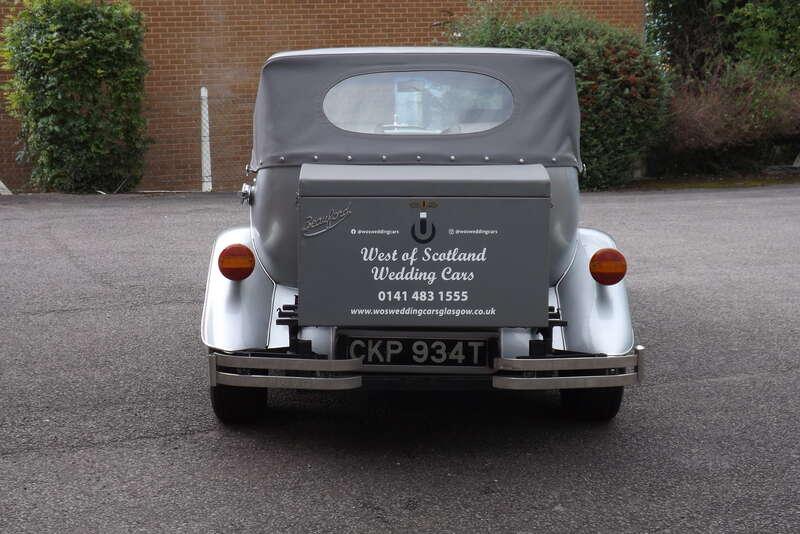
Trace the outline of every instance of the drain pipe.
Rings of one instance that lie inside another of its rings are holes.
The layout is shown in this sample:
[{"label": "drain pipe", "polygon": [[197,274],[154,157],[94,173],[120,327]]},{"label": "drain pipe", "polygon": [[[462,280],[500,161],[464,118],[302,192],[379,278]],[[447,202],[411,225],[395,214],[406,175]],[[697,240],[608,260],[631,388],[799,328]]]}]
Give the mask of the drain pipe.
[{"label": "drain pipe", "polygon": [[202,173],[201,191],[208,192],[212,191],[211,151],[210,150],[210,129],[208,103],[208,89],[204,86],[200,88],[201,102],[201,151]]}]

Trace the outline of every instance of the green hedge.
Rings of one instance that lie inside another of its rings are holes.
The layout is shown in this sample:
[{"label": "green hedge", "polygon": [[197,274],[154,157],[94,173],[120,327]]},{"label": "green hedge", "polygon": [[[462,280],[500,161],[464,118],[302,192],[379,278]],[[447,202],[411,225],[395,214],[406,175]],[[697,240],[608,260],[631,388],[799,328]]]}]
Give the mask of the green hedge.
[{"label": "green hedge", "polygon": [[755,172],[770,164],[791,164],[797,153],[797,146],[800,142],[800,83],[744,61],[723,66],[702,80],[688,78],[675,83],[667,139],[663,146],[652,152],[649,169],[655,174],[718,173],[733,171]]},{"label": "green hedge", "polygon": [[620,184],[632,177],[634,168],[649,148],[659,140],[667,112],[667,85],[657,58],[638,35],[570,11],[552,12],[536,16],[513,17],[500,5],[481,4],[474,6],[468,15],[455,21],[452,28],[452,43],[465,46],[510,47],[552,50],[570,60],[575,67],[582,118],[581,131],[582,157],[589,171],[582,184],[583,188],[598,189]]},{"label": "green hedge", "polygon": [[140,180],[143,169],[143,158],[147,145],[145,120],[142,115],[143,83],[148,70],[142,51],[144,28],[141,14],[125,2],[110,4],[81,0],[30,0],[3,30],[2,54],[4,65],[13,74],[5,89],[8,111],[21,122],[22,155],[33,164],[31,182],[42,189],[75,192],[103,191],[114,192],[132,189]]},{"label": "green hedge", "polygon": [[673,0],[648,0],[647,36],[659,49],[675,83],[667,140],[651,156],[651,169],[657,173],[719,173],[733,171],[755,172],[770,164],[790,164],[794,160],[800,140],[800,3],[796,0],[705,0],[693,2],[677,2]]},{"label": "green hedge", "polygon": [[664,0],[648,0],[647,36],[657,46],[676,77],[702,80],[717,76],[720,68],[728,68],[731,63],[748,62],[752,68],[763,69],[778,77],[787,78],[800,78],[800,2],[796,0],[700,0],[686,1]]}]

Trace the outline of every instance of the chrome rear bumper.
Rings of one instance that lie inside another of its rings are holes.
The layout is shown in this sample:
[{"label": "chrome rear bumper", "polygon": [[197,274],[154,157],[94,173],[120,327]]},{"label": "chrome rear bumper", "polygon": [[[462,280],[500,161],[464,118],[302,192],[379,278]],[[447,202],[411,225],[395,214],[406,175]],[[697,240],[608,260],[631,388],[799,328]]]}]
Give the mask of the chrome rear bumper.
[{"label": "chrome rear bumper", "polygon": [[[319,359],[259,353],[233,354],[210,352],[209,357],[209,368],[211,384],[245,387],[324,390],[345,390],[361,388],[363,358],[343,359]],[[625,386],[640,383],[643,377],[643,346],[637,346],[632,353],[620,356],[590,356],[538,358],[495,358],[493,365],[494,373],[486,376],[491,387],[498,389],[533,390],[592,388]],[[453,375],[458,375],[457,369],[453,369]]]},{"label": "chrome rear bumper", "polygon": [[[363,358],[358,358],[339,360],[303,358],[281,356],[237,355],[210,352],[209,357],[209,368],[212,385],[224,385],[244,387],[326,390],[344,390],[361,388],[361,376],[353,373],[361,369]],[[275,371],[290,372],[313,372],[317,376],[291,376],[274,374]],[[227,368],[236,372],[225,371]]]},{"label": "chrome rear bumper", "polygon": [[[632,353],[620,356],[583,356],[573,357],[512,359],[504,358],[495,358],[494,366],[500,373],[492,376],[492,386],[499,389],[528,390],[595,388],[624,386],[640,383],[643,377],[643,356],[644,348],[640,345],[635,347]],[[559,376],[563,373],[569,374],[604,370],[609,374],[595,374],[584,376]],[[554,376],[539,376],[552,373]]]}]

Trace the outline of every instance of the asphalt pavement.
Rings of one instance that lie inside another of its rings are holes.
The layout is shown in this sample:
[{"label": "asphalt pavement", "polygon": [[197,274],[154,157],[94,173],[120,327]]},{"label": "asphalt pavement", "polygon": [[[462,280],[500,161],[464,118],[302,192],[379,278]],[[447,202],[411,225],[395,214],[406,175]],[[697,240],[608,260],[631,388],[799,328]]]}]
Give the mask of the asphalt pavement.
[{"label": "asphalt pavement", "polygon": [[800,186],[751,189],[584,194],[583,224],[612,233],[629,259],[628,285],[638,341],[649,348],[646,384],[629,389],[618,417],[608,425],[578,423],[562,417],[555,393],[278,393],[270,420],[251,426],[227,429],[216,422],[208,402],[206,356],[198,334],[211,243],[219,231],[249,220],[234,194],[91,196],[30,195],[0,198],[0,532],[227,531],[297,532],[466,531],[797,531],[800,520]]}]

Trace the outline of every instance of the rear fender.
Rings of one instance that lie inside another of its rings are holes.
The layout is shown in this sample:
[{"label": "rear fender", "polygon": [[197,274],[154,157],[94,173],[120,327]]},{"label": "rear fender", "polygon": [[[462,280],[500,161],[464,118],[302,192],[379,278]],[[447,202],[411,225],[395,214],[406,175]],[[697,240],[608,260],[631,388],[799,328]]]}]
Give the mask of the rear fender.
[{"label": "rear fender", "polygon": [[596,230],[580,228],[577,234],[577,245],[574,258],[568,270],[555,286],[555,299],[562,316],[567,322],[567,326],[554,328],[554,347],[570,351],[616,355],[628,354],[633,348],[634,338],[629,304],[624,280],[613,286],[605,286],[597,283],[590,274],[589,261],[596,251],[603,248],[617,248],[613,239],[605,233]]},{"label": "rear fender", "polygon": [[262,349],[268,346],[270,318],[276,286],[258,261],[254,271],[249,277],[239,282],[230,281],[222,275],[217,265],[219,255],[223,249],[232,244],[243,244],[254,250],[249,226],[227,230],[220,234],[214,243],[209,267],[201,325],[201,338],[204,344],[210,348],[226,351],[237,351],[251,349]]}]

